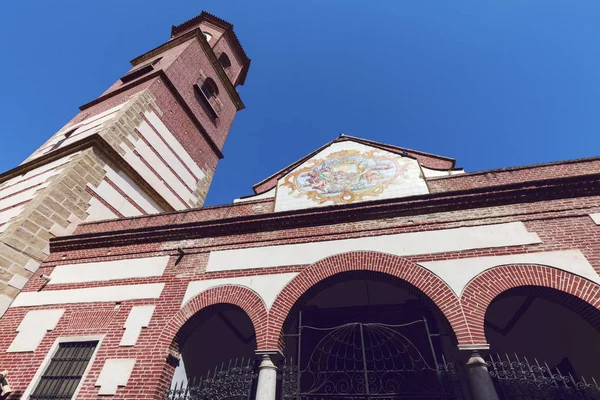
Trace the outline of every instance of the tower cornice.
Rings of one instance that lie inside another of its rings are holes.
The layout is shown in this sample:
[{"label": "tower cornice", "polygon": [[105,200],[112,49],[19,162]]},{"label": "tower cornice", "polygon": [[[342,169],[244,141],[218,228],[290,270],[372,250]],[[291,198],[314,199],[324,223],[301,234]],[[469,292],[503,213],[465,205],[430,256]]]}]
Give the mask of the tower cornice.
[{"label": "tower cornice", "polygon": [[173,95],[184,111],[201,133],[211,148],[215,153],[219,159],[224,158],[223,154],[212,138],[204,128],[196,116],[180,94],[179,93],[171,81],[163,70],[158,70],[138,79],[128,85],[125,85],[98,98],[79,107],[82,111],[123,92],[130,89],[135,86],[158,77],[158,78],[162,79],[166,86]]},{"label": "tower cornice", "polygon": [[54,151],[50,152],[18,166],[1,174],[0,175],[0,183],[17,176],[22,175],[43,165],[77,152],[91,148],[97,149],[108,159],[124,172],[140,187],[165,211],[172,212],[176,210],[145,180],[141,176],[129,163],[125,162],[121,156],[100,134],[96,133],[85,138]]}]

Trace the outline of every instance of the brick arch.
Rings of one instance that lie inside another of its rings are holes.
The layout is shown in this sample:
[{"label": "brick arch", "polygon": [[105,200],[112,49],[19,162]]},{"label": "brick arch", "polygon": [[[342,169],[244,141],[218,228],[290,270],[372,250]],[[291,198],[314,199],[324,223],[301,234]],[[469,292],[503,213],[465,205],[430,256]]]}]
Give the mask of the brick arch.
[{"label": "brick arch", "polygon": [[169,321],[162,330],[158,343],[178,347],[183,344],[200,323],[194,321],[194,316],[199,312],[208,307],[213,305],[224,304],[235,305],[242,309],[250,319],[253,325],[256,336],[257,348],[261,348],[266,340],[264,333],[266,332],[267,314],[265,305],[261,297],[255,292],[247,287],[235,285],[224,285],[205,290],[188,301],[183,308],[178,311]]},{"label": "brick arch", "polygon": [[466,311],[467,321],[475,344],[486,344],[484,326],[485,314],[492,301],[504,292],[516,288],[529,286],[555,289],[573,296],[588,304],[596,310],[600,310],[600,285],[579,276],[560,269],[541,265],[503,265],[486,270],[471,280],[464,289],[460,299],[462,307]]},{"label": "brick arch", "polygon": [[266,347],[259,346],[259,350],[283,350],[284,340],[284,324],[290,312],[298,300],[309,290],[319,283],[332,276],[348,272],[359,271],[373,271],[399,278],[419,290],[434,303],[445,317],[460,343],[471,343],[470,338],[463,313],[458,298],[443,280],[428,270],[403,258],[390,254],[366,251],[359,251],[339,254],[321,260],[305,269],[287,284],[279,294],[270,309]]}]

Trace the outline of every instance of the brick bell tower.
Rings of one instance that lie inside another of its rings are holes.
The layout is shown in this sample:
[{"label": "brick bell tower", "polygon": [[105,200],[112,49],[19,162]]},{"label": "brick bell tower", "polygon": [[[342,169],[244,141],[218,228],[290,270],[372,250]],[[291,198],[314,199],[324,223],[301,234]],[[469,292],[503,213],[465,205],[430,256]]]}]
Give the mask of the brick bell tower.
[{"label": "brick bell tower", "polygon": [[49,238],[70,233],[82,222],[127,217],[194,208],[202,206],[236,112],[245,107],[235,87],[244,84],[250,62],[233,30],[234,25],[203,11],[199,16],[172,28],[170,40],[132,60],[132,68],[98,98],[80,107],[80,112],[19,166],[0,175],[0,316],[49,253]]}]

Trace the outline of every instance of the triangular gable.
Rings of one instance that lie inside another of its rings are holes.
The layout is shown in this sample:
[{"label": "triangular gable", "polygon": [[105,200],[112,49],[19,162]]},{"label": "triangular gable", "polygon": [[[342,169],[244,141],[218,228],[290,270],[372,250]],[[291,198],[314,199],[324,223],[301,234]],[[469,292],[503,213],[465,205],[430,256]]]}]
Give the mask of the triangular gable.
[{"label": "triangular gable", "polygon": [[357,140],[337,140],[330,143],[282,174],[277,180],[275,194],[275,211],[281,211],[360,202],[364,201],[420,195],[429,193],[419,161],[404,151],[400,154]]},{"label": "triangular gable", "polygon": [[335,143],[350,141],[381,149],[389,152],[412,158],[418,160],[419,164],[430,169],[445,171],[453,169],[456,162],[454,159],[400,147],[360,138],[345,135],[341,135],[338,138],[322,146],[306,156],[277,172],[253,186],[254,194],[260,194],[272,189],[276,186],[279,179],[287,173],[313,157],[328,147]]}]

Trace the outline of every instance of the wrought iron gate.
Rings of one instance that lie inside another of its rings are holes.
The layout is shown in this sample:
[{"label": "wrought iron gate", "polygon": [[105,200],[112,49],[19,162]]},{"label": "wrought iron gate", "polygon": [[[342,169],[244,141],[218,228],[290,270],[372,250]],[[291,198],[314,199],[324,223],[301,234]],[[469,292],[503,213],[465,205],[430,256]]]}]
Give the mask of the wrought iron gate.
[{"label": "wrought iron gate", "polygon": [[[339,398],[350,399],[414,399],[418,398],[435,399],[462,399],[462,386],[454,363],[446,363],[443,357],[440,364],[437,359],[426,320],[423,319],[400,325],[390,325],[375,323],[353,323],[327,328],[300,325],[299,334],[290,336],[298,336],[297,360],[287,359],[281,369],[281,391],[283,399],[315,400]],[[427,343],[421,350],[401,331],[421,324],[422,330],[421,344]],[[313,336],[317,335],[318,341],[314,339],[308,359],[302,359],[302,350],[307,341],[304,336],[309,332]]]}]

